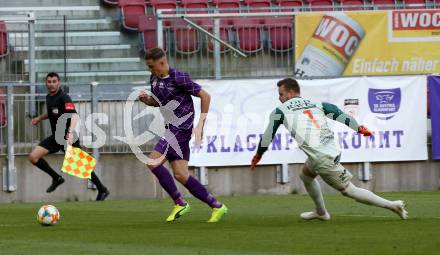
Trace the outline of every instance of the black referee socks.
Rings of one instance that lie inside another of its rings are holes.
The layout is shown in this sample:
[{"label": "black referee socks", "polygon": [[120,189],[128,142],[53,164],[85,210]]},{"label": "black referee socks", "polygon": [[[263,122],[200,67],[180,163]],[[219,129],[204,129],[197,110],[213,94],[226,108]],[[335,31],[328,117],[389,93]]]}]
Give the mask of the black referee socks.
[{"label": "black referee socks", "polygon": [[35,165],[36,166],[49,175],[54,179],[59,179],[57,178],[61,177],[61,176],[53,170],[47,162],[42,158],[40,158]]}]

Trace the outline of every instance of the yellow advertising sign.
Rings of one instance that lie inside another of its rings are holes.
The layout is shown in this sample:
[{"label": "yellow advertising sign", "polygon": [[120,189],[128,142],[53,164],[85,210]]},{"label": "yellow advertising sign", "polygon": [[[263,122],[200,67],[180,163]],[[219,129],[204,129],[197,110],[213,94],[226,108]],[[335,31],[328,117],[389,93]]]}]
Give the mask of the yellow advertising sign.
[{"label": "yellow advertising sign", "polygon": [[440,73],[440,10],[391,10],[393,11],[358,12],[306,13],[295,16],[296,60],[295,74],[300,77],[313,76],[331,76],[405,74],[419,74]]}]

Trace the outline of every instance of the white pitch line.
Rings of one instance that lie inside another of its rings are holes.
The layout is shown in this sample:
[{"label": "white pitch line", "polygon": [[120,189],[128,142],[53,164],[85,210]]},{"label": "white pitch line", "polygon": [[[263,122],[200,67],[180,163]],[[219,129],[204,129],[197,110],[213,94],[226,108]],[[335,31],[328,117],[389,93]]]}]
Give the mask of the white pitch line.
[{"label": "white pitch line", "polygon": [[[352,214],[354,215],[336,215],[334,216],[349,217],[362,217],[379,218],[394,218],[397,216],[393,216],[377,215],[358,215]],[[433,217],[431,218],[427,217],[429,218],[422,218],[425,219],[436,219],[440,220],[440,217]]]},{"label": "white pitch line", "polygon": [[337,215],[335,216],[350,217],[364,217],[379,218],[393,218],[396,216],[392,216],[376,215],[358,215],[352,214],[354,215]]}]

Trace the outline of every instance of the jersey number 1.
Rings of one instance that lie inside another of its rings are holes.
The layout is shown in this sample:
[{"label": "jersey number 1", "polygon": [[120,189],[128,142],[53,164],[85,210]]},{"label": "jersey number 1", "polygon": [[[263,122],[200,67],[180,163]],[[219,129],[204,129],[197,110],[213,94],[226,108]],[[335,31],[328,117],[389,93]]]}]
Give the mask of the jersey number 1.
[{"label": "jersey number 1", "polygon": [[315,118],[311,111],[309,110],[304,110],[303,113],[306,114],[313,123],[316,128],[320,128],[320,126],[318,122]]}]

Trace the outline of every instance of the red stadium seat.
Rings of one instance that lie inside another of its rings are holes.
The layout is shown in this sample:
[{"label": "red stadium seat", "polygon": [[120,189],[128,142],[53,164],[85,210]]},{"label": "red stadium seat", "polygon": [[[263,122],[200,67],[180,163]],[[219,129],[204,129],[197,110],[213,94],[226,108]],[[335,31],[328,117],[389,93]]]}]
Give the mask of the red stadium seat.
[{"label": "red stadium seat", "polygon": [[[151,4],[153,7],[155,12],[156,11],[160,9],[177,9],[177,4],[176,0],[151,0]],[[170,12],[172,14],[176,12]]]},{"label": "red stadium seat", "polygon": [[[342,7],[342,10],[347,11],[362,10],[366,9],[364,7],[364,1],[362,0],[340,0],[340,3]],[[347,6],[349,7],[346,7]]]},{"label": "red stadium seat", "polygon": [[[395,0],[372,0],[372,4],[376,5],[375,8],[375,9],[382,10],[389,10],[396,9],[396,4]],[[387,5],[385,6],[380,6],[382,5]]]},{"label": "red stadium seat", "polygon": [[221,9],[231,9],[229,10],[219,10],[220,13],[237,13],[239,12],[240,4],[240,0],[213,0],[212,2],[213,6],[214,6]]},{"label": "red stadium seat", "polygon": [[118,6],[119,4],[119,0],[101,0],[105,5]]},{"label": "red stadium seat", "polygon": [[271,1],[269,0],[245,0],[244,3],[249,9],[250,12],[265,12],[269,11],[266,9],[271,7]]},{"label": "red stadium seat", "polygon": [[[213,0],[212,5],[220,9],[219,12],[220,13],[239,13],[240,11],[240,0]],[[221,24],[224,25],[232,25],[233,21],[232,19],[221,19]]]},{"label": "red stadium seat", "polygon": [[188,23],[183,20],[179,19],[180,20],[173,20],[171,25],[174,29],[175,37],[175,44],[176,42],[175,49],[177,53],[184,54],[190,54],[198,52],[200,49],[200,45],[197,30],[191,27]]},{"label": "red stadium seat", "polygon": [[138,26],[139,18],[140,16],[144,16],[146,12],[146,5],[144,1],[145,0],[119,0],[119,4],[121,8],[122,20],[122,24],[123,28],[130,30],[138,30]]},{"label": "red stadium seat", "polygon": [[245,19],[243,20],[234,20],[233,22],[235,30],[236,30],[238,47],[243,51],[247,53],[252,53],[257,52],[263,49],[262,37],[261,32],[260,20],[250,19]]},{"label": "red stadium seat", "polygon": [[[220,24],[220,39],[228,43],[230,43],[230,35],[228,26],[224,24]],[[211,33],[213,33],[213,29],[214,25],[212,20],[204,20],[200,22],[197,23],[200,25],[205,29]],[[209,37],[207,37],[207,47],[208,51],[213,52],[214,50],[214,42],[215,40]],[[222,44],[220,44],[220,52],[223,53],[229,51],[229,48],[228,48]]]},{"label": "red stadium seat", "polygon": [[198,10],[190,10],[185,12],[188,13],[208,13],[208,0],[182,0],[181,3],[182,7],[186,9],[200,9]]},{"label": "red stadium seat", "polygon": [[5,92],[0,87],[0,128],[2,128],[6,126],[7,124],[7,108],[6,104],[7,100]]},{"label": "red stadium seat", "polygon": [[311,11],[333,11],[333,4],[332,0],[309,0],[310,8]]},{"label": "red stadium seat", "polygon": [[8,37],[7,31],[6,29],[6,25],[4,21],[0,21],[0,57],[3,57],[9,54]]},{"label": "red stadium seat", "polygon": [[405,9],[425,9],[427,8],[427,4],[426,0],[403,0],[403,2],[405,5]]},{"label": "red stadium seat", "polygon": [[279,7],[289,8],[288,7],[290,8],[288,9],[281,10],[284,11],[288,12],[291,11],[297,11],[301,10],[297,7],[302,7],[303,5],[303,4],[302,0],[280,0],[276,1],[276,3]]},{"label": "red stadium seat", "polygon": [[[157,32],[156,28],[157,22],[156,17],[152,15],[150,16],[144,16],[146,15],[139,17],[139,29],[142,46],[143,50],[145,51],[152,48],[156,47],[157,43]],[[160,46],[165,50],[167,50],[167,39],[165,29],[163,35],[164,41],[164,45]]]},{"label": "red stadium seat", "polygon": [[288,51],[293,49],[293,23],[294,23],[293,19],[285,18],[281,19],[277,18],[269,18],[265,20],[265,25],[267,29],[268,33],[268,40],[269,48],[274,51],[279,52],[283,52]]}]

